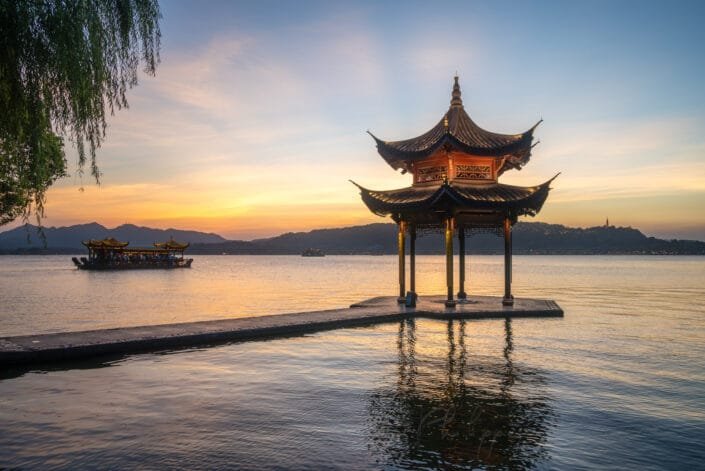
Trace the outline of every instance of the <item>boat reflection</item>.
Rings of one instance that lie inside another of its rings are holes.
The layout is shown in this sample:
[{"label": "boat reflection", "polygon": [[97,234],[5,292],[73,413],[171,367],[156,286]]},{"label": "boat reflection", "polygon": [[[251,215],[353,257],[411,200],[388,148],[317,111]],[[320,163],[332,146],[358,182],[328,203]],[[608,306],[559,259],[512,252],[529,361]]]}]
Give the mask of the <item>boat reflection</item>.
[{"label": "boat reflection", "polygon": [[533,467],[547,458],[545,445],[554,414],[547,396],[545,374],[535,368],[515,364],[512,358],[513,348],[511,319],[506,319],[503,358],[473,351],[469,362],[465,321],[447,321],[447,355],[419,348],[415,320],[401,321],[397,340],[398,354],[398,373],[395,384],[387,384],[373,392],[369,401],[369,447],[383,465],[399,468],[417,469],[426,467],[456,469],[498,468],[509,469]]}]

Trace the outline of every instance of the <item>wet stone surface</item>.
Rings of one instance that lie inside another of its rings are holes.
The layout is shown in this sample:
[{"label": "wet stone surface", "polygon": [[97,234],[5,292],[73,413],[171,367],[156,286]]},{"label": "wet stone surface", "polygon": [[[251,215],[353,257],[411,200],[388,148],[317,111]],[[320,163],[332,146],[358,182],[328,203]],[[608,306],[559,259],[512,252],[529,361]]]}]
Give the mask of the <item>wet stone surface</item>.
[{"label": "wet stone surface", "polygon": [[396,297],[386,296],[373,298],[354,304],[349,308],[233,319],[73,332],[0,338],[0,367],[22,364],[53,362],[79,358],[87,358],[107,354],[127,354],[137,352],[231,341],[239,341],[312,332],[354,326],[388,322],[402,318],[467,319],[526,317],[560,317],[564,313],[555,302],[550,300],[516,298],[513,306],[503,306],[501,297],[483,296],[468,297],[467,302],[459,302],[455,307],[446,308],[443,296],[420,297],[414,309],[398,303]]}]

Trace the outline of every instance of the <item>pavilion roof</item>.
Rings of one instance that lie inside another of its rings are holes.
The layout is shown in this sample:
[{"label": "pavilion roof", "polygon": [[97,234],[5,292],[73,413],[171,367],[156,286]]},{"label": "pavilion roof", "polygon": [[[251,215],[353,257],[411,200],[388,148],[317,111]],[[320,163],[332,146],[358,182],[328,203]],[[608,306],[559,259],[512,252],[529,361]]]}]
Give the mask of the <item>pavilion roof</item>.
[{"label": "pavilion roof", "polygon": [[434,185],[419,185],[399,189],[382,191],[370,190],[354,183],[360,190],[363,201],[372,212],[380,216],[390,215],[396,217],[417,214],[443,214],[462,212],[498,213],[509,214],[513,217],[528,215],[533,217],[541,210],[550,190],[550,183],[557,177],[553,178],[539,185],[528,187],[508,185],[498,183],[478,184],[461,183],[456,181],[445,182]]},{"label": "pavilion roof", "polygon": [[190,243],[180,243],[176,241],[171,237],[168,241],[160,243],[153,243],[154,247],[158,249],[175,250],[184,250],[189,247]]},{"label": "pavilion roof", "polygon": [[86,241],[82,241],[83,245],[90,248],[122,248],[127,246],[130,242],[123,242],[111,237],[100,240],[96,240],[92,239]]},{"label": "pavilion roof", "polygon": [[508,157],[500,173],[511,168],[521,168],[530,158],[534,130],[541,120],[528,130],[519,134],[501,134],[484,130],[473,121],[464,109],[457,75],[455,76],[450,108],[434,127],[422,135],[409,139],[397,141],[383,141],[371,133],[377,144],[378,153],[395,169],[407,169],[409,163],[427,158],[445,145],[473,155],[501,157]]}]

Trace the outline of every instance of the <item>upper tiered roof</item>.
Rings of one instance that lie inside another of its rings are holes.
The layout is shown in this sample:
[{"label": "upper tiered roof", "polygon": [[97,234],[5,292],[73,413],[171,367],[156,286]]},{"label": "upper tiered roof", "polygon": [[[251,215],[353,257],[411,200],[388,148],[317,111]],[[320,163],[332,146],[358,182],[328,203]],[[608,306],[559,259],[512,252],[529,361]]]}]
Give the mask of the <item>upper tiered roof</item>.
[{"label": "upper tiered roof", "polygon": [[383,141],[370,133],[377,143],[378,153],[395,169],[409,170],[409,164],[427,158],[444,146],[474,155],[507,158],[499,173],[511,168],[520,168],[529,160],[532,146],[533,132],[540,121],[524,133],[511,135],[495,133],[482,129],[470,117],[464,109],[457,75],[455,77],[450,108],[438,123],[429,131],[415,138],[397,141]]}]

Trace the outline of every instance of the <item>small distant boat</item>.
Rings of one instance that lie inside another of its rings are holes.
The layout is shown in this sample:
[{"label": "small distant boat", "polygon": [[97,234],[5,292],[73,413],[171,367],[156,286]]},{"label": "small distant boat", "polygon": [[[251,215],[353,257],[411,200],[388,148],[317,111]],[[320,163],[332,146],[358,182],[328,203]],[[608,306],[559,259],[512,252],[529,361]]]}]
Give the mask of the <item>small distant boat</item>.
[{"label": "small distant boat", "polygon": [[308,248],[303,251],[301,255],[304,257],[323,257],[326,255],[320,249]]},{"label": "small distant boat", "polygon": [[191,244],[175,242],[172,237],[168,242],[153,243],[153,247],[140,248],[136,247],[127,247],[130,242],[122,242],[112,238],[107,238],[102,240],[90,240],[81,242],[88,248],[88,257],[72,258],[73,263],[78,269],[87,270],[153,269],[190,268],[193,261],[191,258],[184,258],[184,252]]}]

